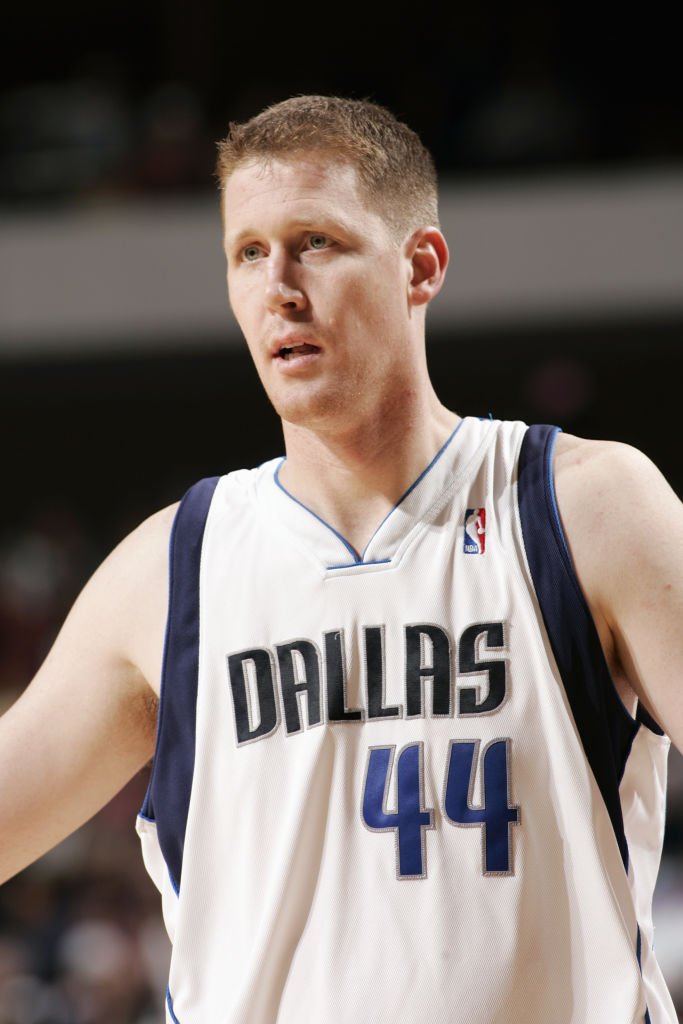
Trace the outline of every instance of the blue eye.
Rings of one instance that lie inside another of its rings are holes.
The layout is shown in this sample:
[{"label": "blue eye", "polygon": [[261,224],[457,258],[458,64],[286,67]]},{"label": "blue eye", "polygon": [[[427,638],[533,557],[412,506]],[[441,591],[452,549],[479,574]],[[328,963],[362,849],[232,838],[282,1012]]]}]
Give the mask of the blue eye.
[{"label": "blue eye", "polygon": [[321,249],[326,248],[329,242],[328,237],[322,234],[314,234],[309,237],[310,247],[314,249]]},{"label": "blue eye", "polygon": [[261,254],[261,251],[259,247],[255,245],[247,245],[242,251],[242,256],[245,261],[250,262],[255,260],[259,258]]}]

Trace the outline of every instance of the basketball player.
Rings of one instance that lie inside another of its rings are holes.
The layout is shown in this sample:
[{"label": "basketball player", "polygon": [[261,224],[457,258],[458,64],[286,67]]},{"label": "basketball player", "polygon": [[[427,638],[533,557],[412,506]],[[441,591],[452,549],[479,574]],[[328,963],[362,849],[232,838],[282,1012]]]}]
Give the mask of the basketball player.
[{"label": "basketball player", "polygon": [[[265,390],[282,420],[286,456],[256,468],[198,482],[179,503],[147,519],[107,558],[77,600],[38,675],[1,723],[1,873],[8,878],[75,829],[115,794],[155,754],[150,786],[138,823],[145,862],[159,889],[173,946],[166,1019],[181,1024],[466,1021],[470,1024],[673,1024],[676,1015],[653,953],[651,900],[661,851],[666,760],[671,739],[683,751],[683,630],[683,507],[656,467],[640,452],[622,444],[571,437],[550,426],[462,417],[442,405],[429,379],[425,353],[425,311],[444,283],[449,249],[439,226],[432,159],[413,132],[376,104],[298,96],[232,128],[219,157],[229,296]],[[662,523],[657,544],[644,525]]]}]

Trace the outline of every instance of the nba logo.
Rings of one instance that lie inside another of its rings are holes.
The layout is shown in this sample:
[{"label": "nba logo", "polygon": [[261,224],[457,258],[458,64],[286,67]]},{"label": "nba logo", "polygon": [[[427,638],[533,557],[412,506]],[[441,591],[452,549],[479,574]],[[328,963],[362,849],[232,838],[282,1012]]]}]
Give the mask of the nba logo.
[{"label": "nba logo", "polygon": [[466,510],[464,525],[464,552],[468,554],[482,554],[485,552],[486,530],[486,515],[485,508],[470,508]]}]

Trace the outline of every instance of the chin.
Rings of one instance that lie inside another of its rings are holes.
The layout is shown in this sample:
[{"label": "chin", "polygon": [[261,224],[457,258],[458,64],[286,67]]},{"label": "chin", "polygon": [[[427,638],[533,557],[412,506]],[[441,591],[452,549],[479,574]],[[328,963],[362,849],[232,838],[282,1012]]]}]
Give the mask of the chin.
[{"label": "chin", "polygon": [[275,411],[283,422],[294,426],[313,429],[326,422],[330,417],[330,409],[311,403],[290,403],[275,405]]},{"label": "chin", "polygon": [[292,425],[311,429],[329,427],[341,419],[348,423],[349,419],[354,416],[354,402],[340,401],[341,396],[337,393],[323,393],[300,395],[275,396],[271,400],[277,414],[283,421]]}]

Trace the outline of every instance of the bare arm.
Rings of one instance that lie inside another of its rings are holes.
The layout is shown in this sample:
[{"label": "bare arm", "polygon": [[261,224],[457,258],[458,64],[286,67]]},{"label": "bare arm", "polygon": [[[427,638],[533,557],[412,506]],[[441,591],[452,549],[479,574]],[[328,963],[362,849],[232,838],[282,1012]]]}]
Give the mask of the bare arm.
[{"label": "bare arm", "polygon": [[168,543],[174,508],[153,515],[119,545],[100,566],[76,600],[50,652],[29,687],[0,720],[0,882],[15,874],[83,824],[117,793],[151,758],[154,746],[160,672],[167,601]]},{"label": "bare arm", "polygon": [[560,435],[557,444],[555,470],[558,505],[577,573],[590,606],[617,686],[628,704],[629,693],[638,698],[683,753],[683,505],[656,466],[643,453],[627,445],[611,442],[591,441]]}]

